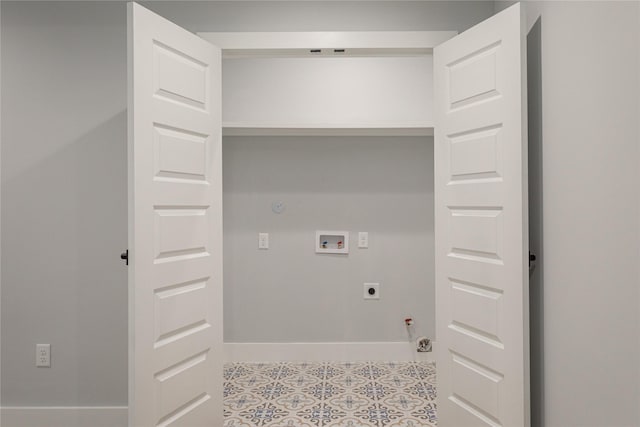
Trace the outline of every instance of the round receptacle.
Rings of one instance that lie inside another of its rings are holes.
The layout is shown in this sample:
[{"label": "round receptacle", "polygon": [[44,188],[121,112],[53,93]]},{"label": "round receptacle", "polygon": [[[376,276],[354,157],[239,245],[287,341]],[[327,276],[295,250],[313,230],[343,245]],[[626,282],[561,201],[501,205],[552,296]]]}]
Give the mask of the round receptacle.
[{"label": "round receptacle", "polygon": [[364,299],[379,299],[379,283],[364,283]]}]

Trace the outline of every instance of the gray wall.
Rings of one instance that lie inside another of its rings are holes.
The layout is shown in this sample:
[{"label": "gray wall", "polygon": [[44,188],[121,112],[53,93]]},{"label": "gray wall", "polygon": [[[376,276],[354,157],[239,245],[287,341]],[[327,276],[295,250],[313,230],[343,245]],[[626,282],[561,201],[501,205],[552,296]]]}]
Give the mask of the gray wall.
[{"label": "gray wall", "polygon": [[[127,359],[127,295],[126,270],[116,255],[126,247],[126,45],[125,6],[121,4],[45,4],[25,2],[21,4],[3,3],[2,28],[2,261],[2,405],[113,405],[126,403]],[[52,343],[52,365],[50,369],[36,369],[35,362],[35,343]]]},{"label": "gray wall", "polygon": [[[126,272],[117,255],[126,245],[126,6],[119,2],[2,2],[2,9],[2,299],[2,405],[126,405],[126,357],[127,351]],[[146,5],[194,31],[331,30],[463,30],[493,14],[493,2],[267,2],[158,2]],[[36,370],[34,363],[35,343],[52,343],[52,368]]]},{"label": "gray wall", "polygon": [[[126,276],[116,256],[126,243],[125,148],[125,7],[120,4],[2,2],[2,386],[2,405],[126,405]],[[540,164],[538,190],[542,205],[537,234],[544,258],[533,280],[536,318],[539,363],[536,367],[538,413],[533,419],[548,427],[640,425],[638,398],[640,383],[638,265],[638,75],[638,4],[586,3],[527,3],[533,17],[542,12],[539,101],[542,123],[537,135]],[[493,2],[384,2],[373,4],[353,2],[275,4],[258,2],[174,4],[154,3],[152,8],[194,30],[229,30],[464,29],[492,14]],[[36,370],[33,364],[35,342],[52,342],[53,368]]]},{"label": "gray wall", "polygon": [[530,96],[530,133],[531,245],[542,256],[531,282],[532,344],[532,426],[561,427],[628,427],[640,425],[640,292],[639,168],[640,66],[640,11],[638,2],[527,2]]},{"label": "gray wall", "polygon": [[148,8],[182,26],[194,31],[317,31],[420,30],[463,30],[472,26],[494,13],[494,6],[492,1],[362,1],[341,1],[228,1],[224,2],[190,1],[174,2],[170,1],[142,2]]},{"label": "gray wall", "polygon": [[[416,318],[416,333],[433,337],[434,329],[433,142],[431,137],[226,137],[223,142],[224,208],[225,342],[329,342],[352,341],[404,341],[408,336],[402,320],[409,315]],[[351,233],[349,255],[315,254],[315,230],[345,230]],[[380,282],[380,300],[363,300],[363,282]],[[257,232],[270,232],[270,250],[257,250]],[[357,231],[369,231],[369,249],[358,249]],[[272,201],[283,201],[287,207],[282,214],[274,214],[271,209]]]},{"label": "gray wall", "polygon": [[[297,342],[404,341],[409,338],[402,319],[415,317],[414,334],[434,337],[433,138],[303,137],[256,137],[223,139],[224,195],[224,311],[225,342]],[[430,58],[284,58],[224,60],[223,68],[223,119],[233,122],[274,123],[375,123],[431,121],[431,86],[432,62]],[[314,250],[315,230],[348,230],[351,234],[351,252],[345,256],[317,255]],[[363,299],[363,282],[380,282],[381,300],[375,301]],[[271,248],[267,251],[257,249],[257,233],[270,232]],[[357,249],[357,231],[369,231],[371,243],[369,249]],[[288,207],[283,214],[274,214],[270,208],[273,201],[281,201]],[[389,76],[401,76],[400,80],[387,82]]]}]

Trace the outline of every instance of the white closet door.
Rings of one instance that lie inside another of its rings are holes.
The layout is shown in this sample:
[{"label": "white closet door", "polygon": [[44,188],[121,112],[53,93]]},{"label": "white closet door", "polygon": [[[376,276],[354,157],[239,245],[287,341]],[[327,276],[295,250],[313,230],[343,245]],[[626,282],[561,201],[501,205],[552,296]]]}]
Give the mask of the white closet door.
[{"label": "white closet door", "polygon": [[222,316],[221,137],[220,50],[196,36],[134,3],[128,4],[129,115],[129,271],[130,301],[129,426],[221,426],[223,422],[222,397]]},{"label": "white closet door", "polygon": [[515,427],[529,426],[528,266],[526,92],[525,42],[521,7],[516,4],[434,49],[435,103],[436,307],[438,398],[438,427],[500,426]]}]

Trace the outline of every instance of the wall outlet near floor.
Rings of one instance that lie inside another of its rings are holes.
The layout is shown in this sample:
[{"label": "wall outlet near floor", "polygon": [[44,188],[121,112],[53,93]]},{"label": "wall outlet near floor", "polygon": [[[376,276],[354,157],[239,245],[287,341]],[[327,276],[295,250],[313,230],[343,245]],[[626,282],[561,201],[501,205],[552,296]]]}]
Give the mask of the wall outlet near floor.
[{"label": "wall outlet near floor", "polygon": [[380,285],[379,283],[364,283],[364,299],[380,299],[380,293],[379,289]]},{"label": "wall outlet near floor", "polygon": [[51,367],[51,359],[50,344],[36,344],[36,367]]}]

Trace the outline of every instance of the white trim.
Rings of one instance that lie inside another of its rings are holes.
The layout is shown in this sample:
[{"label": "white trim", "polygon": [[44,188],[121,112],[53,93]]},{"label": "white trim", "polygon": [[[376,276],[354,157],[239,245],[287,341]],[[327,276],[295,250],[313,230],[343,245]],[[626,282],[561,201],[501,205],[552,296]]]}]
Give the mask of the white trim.
[{"label": "white trim", "polygon": [[200,32],[196,34],[224,50],[235,51],[298,49],[379,49],[383,50],[396,49],[420,49],[428,51],[445,41],[457,35],[457,31],[353,31],[349,32]]},{"label": "white trim", "polygon": [[3,427],[32,427],[36,426],[57,427],[123,427],[127,426],[127,416],[128,410],[126,406],[119,407],[2,407],[0,410],[1,418]]},{"label": "white trim", "polygon": [[296,124],[280,123],[276,124],[260,123],[237,123],[225,122],[222,129],[223,136],[433,136],[433,126],[427,123],[393,124],[343,124]]},{"label": "white trim", "polygon": [[420,353],[416,351],[414,342],[328,342],[324,343],[225,343],[223,347],[225,362],[266,362],[325,361],[342,361],[346,362],[367,361],[434,361],[433,352]]}]

